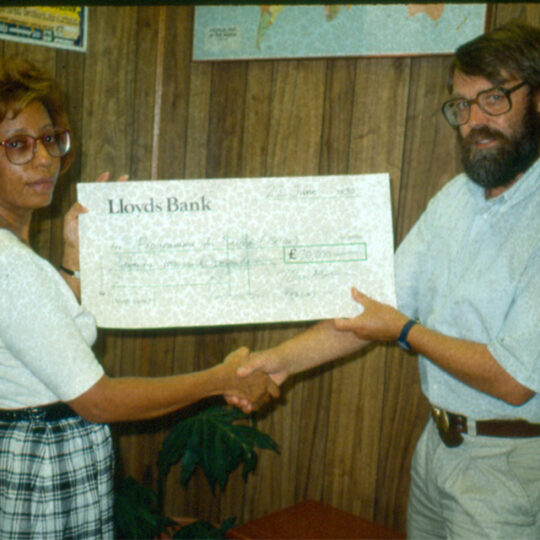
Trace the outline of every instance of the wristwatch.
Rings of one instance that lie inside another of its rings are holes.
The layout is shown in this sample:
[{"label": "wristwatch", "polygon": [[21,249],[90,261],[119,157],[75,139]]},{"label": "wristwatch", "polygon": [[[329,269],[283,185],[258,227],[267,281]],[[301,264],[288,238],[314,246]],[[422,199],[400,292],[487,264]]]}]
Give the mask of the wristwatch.
[{"label": "wristwatch", "polygon": [[410,319],[403,327],[397,340],[397,344],[405,350],[410,352],[411,346],[407,340],[410,329],[419,322],[416,320]]},{"label": "wristwatch", "polygon": [[66,274],[77,279],[80,279],[80,271],[78,270],[73,270],[69,269],[61,264],[60,263],[59,268],[60,270]]}]

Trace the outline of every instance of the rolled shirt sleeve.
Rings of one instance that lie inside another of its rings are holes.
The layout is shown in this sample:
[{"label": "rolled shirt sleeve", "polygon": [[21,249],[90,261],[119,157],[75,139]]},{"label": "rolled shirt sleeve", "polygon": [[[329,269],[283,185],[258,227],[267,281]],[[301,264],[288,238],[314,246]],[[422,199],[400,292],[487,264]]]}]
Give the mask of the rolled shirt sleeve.
[{"label": "rolled shirt sleeve", "polygon": [[488,350],[511,375],[523,385],[538,393],[540,389],[540,245],[535,250],[520,277],[514,298],[509,306],[502,326],[497,333],[495,339],[488,344]]}]

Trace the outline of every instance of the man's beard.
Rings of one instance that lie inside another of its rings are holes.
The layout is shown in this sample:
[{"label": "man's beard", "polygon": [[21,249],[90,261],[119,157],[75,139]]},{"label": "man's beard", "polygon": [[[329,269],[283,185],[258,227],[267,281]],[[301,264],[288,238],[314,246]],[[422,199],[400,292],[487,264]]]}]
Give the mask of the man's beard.
[{"label": "man's beard", "polygon": [[[485,189],[492,189],[507,185],[513,181],[517,175],[526,171],[538,157],[539,145],[540,118],[531,102],[525,114],[521,130],[508,136],[499,131],[486,126],[474,129],[464,138],[457,132],[461,150],[462,165],[469,178]],[[495,138],[498,143],[494,148],[479,149],[475,147],[473,143],[488,138]]]}]

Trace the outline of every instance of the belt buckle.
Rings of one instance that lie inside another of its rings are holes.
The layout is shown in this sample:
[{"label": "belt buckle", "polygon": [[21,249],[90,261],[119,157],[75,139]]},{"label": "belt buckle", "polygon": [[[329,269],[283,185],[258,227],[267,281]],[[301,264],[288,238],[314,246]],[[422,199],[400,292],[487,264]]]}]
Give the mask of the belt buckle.
[{"label": "belt buckle", "polygon": [[447,411],[444,410],[437,407],[432,407],[432,416],[439,432],[439,434],[443,442],[446,446],[451,448],[459,446],[463,441],[463,437],[456,425],[452,423]]},{"label": "belt buckle", "polygon": [[28,413],[28,418],[33,421],[37,421],[40,422],[45,420],[46,413],[42,408],[38,407],[32,407],[27,409]]}]

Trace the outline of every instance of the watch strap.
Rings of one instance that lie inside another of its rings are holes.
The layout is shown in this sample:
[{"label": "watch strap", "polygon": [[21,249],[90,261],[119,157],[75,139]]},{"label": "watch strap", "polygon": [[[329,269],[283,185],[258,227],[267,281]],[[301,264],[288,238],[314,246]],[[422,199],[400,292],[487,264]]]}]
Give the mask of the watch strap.
[{"label": "watch strap", "polygon": [[407,340],[408,335],[411,329],[414,325],[418,323],[416,320],[410,319],[402,328],[399,336],[397,340],[397,344],[405,350],[410,352],[411,346]]}]

